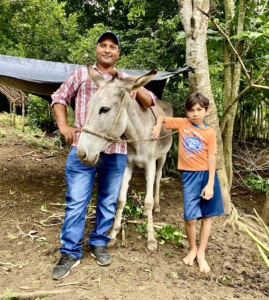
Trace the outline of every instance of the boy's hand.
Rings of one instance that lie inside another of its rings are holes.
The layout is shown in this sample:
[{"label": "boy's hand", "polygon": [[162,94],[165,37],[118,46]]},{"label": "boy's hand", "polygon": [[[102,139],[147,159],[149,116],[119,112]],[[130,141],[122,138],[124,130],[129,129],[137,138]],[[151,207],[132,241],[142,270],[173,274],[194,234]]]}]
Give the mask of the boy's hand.
[{"label": "boy's hand", "polygon": [[202,191],[201,196],[204,198],[202,199],[209,200],[213,197],[213,186],[209,185],[206,185]]},{"label": "boy's hand", "polygon": [[131,98],[135,100],[137,96],[138,90],[140,89],[136,89],[134,90],[129,93]]},{"label": "boy's hand", "polygon": [[152,139],[153,139],[157,140],[160,134],[162,126],[157,124],[157,125],[154,126],[149,129],[152,129],[152,137],[151,135]]}]

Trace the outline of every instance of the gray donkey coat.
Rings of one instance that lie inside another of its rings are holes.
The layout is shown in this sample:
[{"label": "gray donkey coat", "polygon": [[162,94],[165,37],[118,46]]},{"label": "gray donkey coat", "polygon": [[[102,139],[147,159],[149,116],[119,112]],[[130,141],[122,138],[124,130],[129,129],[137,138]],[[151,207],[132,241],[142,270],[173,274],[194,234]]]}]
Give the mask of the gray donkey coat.
[{"label": "gray donkey coat", "polygon": [[[125,92],[125,101],[119,118],[113,132],[113,137],[118,138],[124,133],[127,139],[138,140],[151,139],[151,127],[156,124],[155,116],[161,115],[172,116],[172,109],[171,105],[158,99],[153,109],[154,113],[148,108],[144,108],[135,100],[130,97],[128,92],[143,86],[147,84],[155,75],[157,71],[152,71],[145,75],[128,77],[123,79],[119,78],[117,72],[112,70],[113,80],[107,81],[89,65],[87,65],[88,71],[90,77],[99,89],[89,101],[87,107],[87,116],[84,128],[100,134],[106,135],[110,130],[119,110],[123,94]],[[157,242],[154,236],[152,213],[153,207],[155,212],[160,212],[159,199],[159,189],[162,172],[162,168],[166,159],[166,155],[172,144],[172,134],[162,139],[128,143],[127,156],[127,164],[122,181],[120,194],[118,200],[117,211],[112,229],[110,235],[111,239],[107,246],[113,246],[116,241],[116,237],[121,227],[121,220],[124,207],[126,203],[127,192],[134,167],[144,168],[146,173],[147,189],[143,209],[143,216],[148,216],[148,223],[147,230],[148,234],[147,247],[150,250],[157,250]],[[92,166],[97,163],[100,152],[110,146],[112,142],[98,136],[82,131],[77,148],[77,154],[82,163]],[[171,133],[171,130],[166,130],[163,124],[160,137]]]}]

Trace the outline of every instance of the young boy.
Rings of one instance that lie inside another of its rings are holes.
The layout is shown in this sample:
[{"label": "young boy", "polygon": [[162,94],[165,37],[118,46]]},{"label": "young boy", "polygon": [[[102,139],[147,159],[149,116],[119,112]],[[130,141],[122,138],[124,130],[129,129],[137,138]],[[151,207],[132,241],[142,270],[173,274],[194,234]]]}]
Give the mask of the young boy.
[{"label": "young boy", "polygon": [[[210,271],[210,267],[205,259],[205,252],[211,228],[211,220],[212,216],[224,214],[224,211],[220,186],[216,170],[216,136],[214,130],[203,123],[205,117],[209,111],[209,99],[198,93],[193,93],[187,99],[185,105],[186,111],[188,118],[175,118],[162,116],[158,116],[156,126],[152,127],[152,139],[158,139],[163,122],[167,129],[176,129],[179,133],[179,148],[178,169],[184,170],[182,176],[183,184],[184,212],[185,227],[190,247],[190,251],[183,261],[186,265],[192,266],[196,257],[201,272],[206,273]],[[200,235],[200,245],[198,250],[196,243],[196,219],[202,219]]]}]

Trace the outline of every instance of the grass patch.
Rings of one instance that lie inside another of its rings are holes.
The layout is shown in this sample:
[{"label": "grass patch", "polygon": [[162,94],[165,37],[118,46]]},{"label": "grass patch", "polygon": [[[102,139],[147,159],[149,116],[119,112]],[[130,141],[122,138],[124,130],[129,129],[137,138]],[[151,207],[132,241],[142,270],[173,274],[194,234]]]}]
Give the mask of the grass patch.
[{"label": "grass patch", "polygon": [[[15,129],[12,125],[10,128],[14,132],[12,133],[15,137],[19,137],[31,147],[35,147],[48,149],[61,146],[61,141],[59,136],[53,139],[45,138],[47,137],[42,137],[43,133],[41,129],[37,128],[30,128],[29,126],[25,125],[24,130],[26,131],[22,132],[21,129],[22,131],[21,120],[21,116],[16,116],[16,122]],[[0,120],[1,123],[9,126],[9,118],[10,114],[5,112],[2,114],[0,114],[1,117]],[[0,129],[0,138],[3,137],[7,136],[7,134],[5,130]],[[39,137],[38,138],[33,135],[38,135]],[[24,119],[27,121],[27,118]]]},{"label": "grass patch", "polygon": [[6,136],[6,134],[5,130],[0,129],[0,137],[2,138]]}]

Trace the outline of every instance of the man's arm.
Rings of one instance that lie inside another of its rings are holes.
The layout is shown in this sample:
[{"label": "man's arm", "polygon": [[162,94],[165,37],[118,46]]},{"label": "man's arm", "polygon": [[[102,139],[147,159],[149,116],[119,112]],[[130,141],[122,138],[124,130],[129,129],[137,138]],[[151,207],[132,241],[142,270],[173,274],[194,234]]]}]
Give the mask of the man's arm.
[{"label": "man's arm", "polygon": [[62,104],[56,103],[55,103],[53,107],[56,120],[57,124],[62,135],[64,135],[67,143],[71,144],[77,140],[76,137],[76,132],[81,132],[81,129],[68,126],[66,108],[66,106]]},{"label": "man's arm", "polygon": [[150,128],[153,130],[152,131],[152,136],[151,136],[153,139],[157,140],[160,134],[163,122],[164,124],[165,122],[167,117],[163,116],[164,115],[159,115],[157,118],[157,122],[155,126]]},{"label": "man's arm", "polygon": [[206,186],[204,188],[201,194],[201,195],[204,199],[209,200],[213,197],[213,193],[214,181],[216,169],[216,154],[214,153],[209,153],[208,155],[208,159],[209,175],[208,182]]},{"label": "man's arm", "polygon": [[57,124],[61,133],[65,136],[66,142],[71,144],[72,142],[76,142],[76,132],[81,132],[81,129],[75,128],[68,126],[66,110],[67,110],[67,104],[74,98],[78,88],[79,84],[82,79],[82,68],[80,68],[71,73],[65,81],[57,91],[53,93],[51,97],[53,101],[52,102],[51,107],[53,108]]},{"label": "man's arm", "polygon": [[134,90],[130,92],[130,96],[134,99],[138,99],[142,106],[146,107],[150,107],[156,104],[155,103],[153,100],[153,99],[152,95],[156,97],[154,100],[157,98],[153,93],[151,94],[148,90],[141,88]]}]

